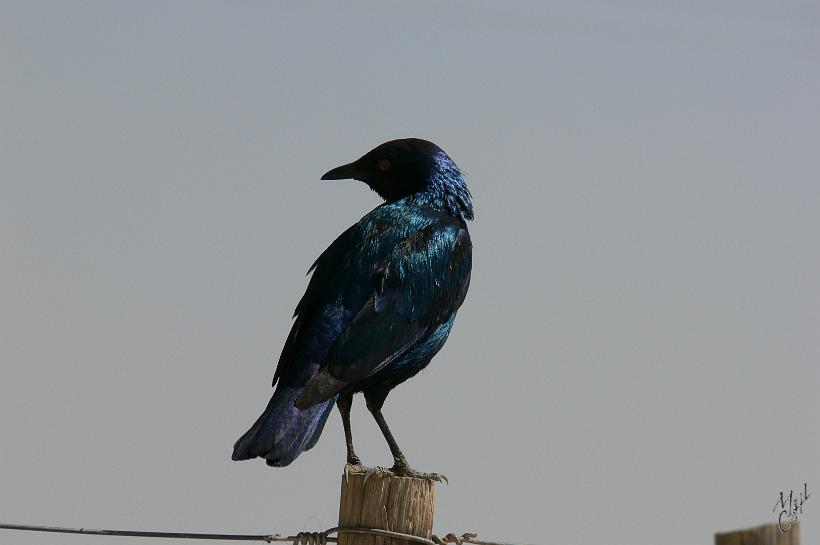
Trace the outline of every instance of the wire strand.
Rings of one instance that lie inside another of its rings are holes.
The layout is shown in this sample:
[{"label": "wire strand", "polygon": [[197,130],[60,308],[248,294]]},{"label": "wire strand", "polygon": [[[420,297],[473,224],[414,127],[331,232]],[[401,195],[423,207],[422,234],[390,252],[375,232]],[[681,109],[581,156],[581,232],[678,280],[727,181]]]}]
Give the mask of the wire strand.
[{"label": "wire strand", "polygon": [[347,533],[367,534],[402,540],[428,545],[441,545],[450,543],[480,545],[511,545],[513,544],[482,541],[477,539],[477,535],[473,533],[465,533],[460,536],[450,533],[443,538],[433,535],[431,539],[387,530],[358,527],[334,527],[322,532],[301,532],[295,535],[284,536],[280,534],[235,534],[151,531],[96,529],[14,524],[0,523],[0,529],[27,531],[91,535],[101,535],[131,537],[188,539],[206,540],[241,541],[289,542],[299,545],[324,545],[338,542],[338,537],[330,537],[330,534]]},{"label": "wire strand", "polygon": [[0,524],[0,529],[43,532],[77,534],[159,538],[176,538],[189,539],[212,540],[257,541],[273,542],[278,541],[294,541],[288,537],[277,535],[224,534],[207,533],[173,532],[98,529],[43,526],[30,525],[8,524]]}]

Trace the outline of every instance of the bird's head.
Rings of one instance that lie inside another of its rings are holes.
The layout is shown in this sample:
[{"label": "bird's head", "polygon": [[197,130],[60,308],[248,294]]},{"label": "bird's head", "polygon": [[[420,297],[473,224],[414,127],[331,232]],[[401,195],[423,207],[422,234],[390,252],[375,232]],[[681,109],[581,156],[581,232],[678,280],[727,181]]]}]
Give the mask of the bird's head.
[{"label": "bird's head", "polygon": [[321,180],[355,179],[364,182],[384,199],[389,202],[418,194],[438,201],[465,219],[472,219],[472,209],[469,192],[459,169],[446,153],[434,143],[422,139],[406,138],[391,141],[381,144],[357,160],[333,169],[323,175]]}]

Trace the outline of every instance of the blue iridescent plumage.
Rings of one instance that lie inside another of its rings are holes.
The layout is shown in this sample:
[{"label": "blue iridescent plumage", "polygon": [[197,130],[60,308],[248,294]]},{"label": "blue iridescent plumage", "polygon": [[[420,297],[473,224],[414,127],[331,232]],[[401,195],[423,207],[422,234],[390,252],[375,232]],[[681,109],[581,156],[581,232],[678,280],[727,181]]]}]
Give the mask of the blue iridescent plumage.
[{"label": "blue iridescent plumage", "polygon": [[395,458],[394,472],[413,474],[381,415],[381,408],[390,390],[424,368],[445,342],[469,287],[472,248],[466,221],[473,219],[471,197],[458,166],[436,145],[420,139],[404,139],[384,143],[356,161],[328,172],[322,179],[356,178],[367,184],[386,201],[340,235],[315,261],[307,290],[297,306],[294,323],[283,350],[273,379],[276,390],[266,410],[234,447],[233,459],[265,458],[270,466],[285,466],[316,443],[334,403],[338,403],[345,429],[348,463],[360,463],[353,450],[349,414],[353,394],[363,392],[369,408],[382,429]]}]

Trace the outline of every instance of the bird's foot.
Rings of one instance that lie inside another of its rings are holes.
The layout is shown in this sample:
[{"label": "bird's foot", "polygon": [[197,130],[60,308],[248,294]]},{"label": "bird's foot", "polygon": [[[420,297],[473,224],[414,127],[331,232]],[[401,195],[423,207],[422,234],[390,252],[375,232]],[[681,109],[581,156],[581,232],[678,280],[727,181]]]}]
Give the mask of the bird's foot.
[{"label": "bird's foot", "polygon": [[420,472],[413,469],[405,463],[397,463],[388,471],[397,477],[407,477],[431,480],[439,482],[444,482],[445,484],[449,484],[447,477],[440,473],[430,473]]},{"label": "bird's foot", "polygon": [[362,464],[360,460],[356,457],[355,459],[348,459],[344,469],[344,476],[346,481],[348,480],[351,473],[358,473],[364,469]]},{"label": "bird's foot", "polygon": [[417,471],[405,465],[395,465],[391,468],[378,467],[364,467],[360,465],[352,465],[348,464],[345,469],[345,475],[364,472],[364,484],[371,477],[378,478],[389,477],[405,477],[431,480],[448,484],[448,480],[445,475],[438,473],[427,473]]}]

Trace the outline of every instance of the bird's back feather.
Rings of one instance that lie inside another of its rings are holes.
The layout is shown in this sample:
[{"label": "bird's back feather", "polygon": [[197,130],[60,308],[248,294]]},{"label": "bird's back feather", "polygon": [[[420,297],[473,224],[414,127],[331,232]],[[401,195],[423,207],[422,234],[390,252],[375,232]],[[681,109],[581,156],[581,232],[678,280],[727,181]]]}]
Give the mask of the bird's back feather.
[{"label": "bird's back feather", "polygon": [[[345,253],[332,248],[328,254],[345,255],[346,259],[332,264],[320,257],[313,275],[335,280],[332,286],[317,284],[315,289],[324,291],[319,297],[312,293],[313,280],[304,299],[310,298],[313,302],[335,300],[340,306],[339,314],[345,317],[336,324],[344,324],[319,368],[320,372],[310,380],[297,401],[297,406],[308,407],[346,389],[356,390],[356,385],[397,361],[412,348],[422,342],[440,324],[447,322],[463,301],[469,284],[471,257],[471,243],[463,221],[448,214],[421,208],[384,205],[362,220],[358,233],[345,241],[354,245]],[[334,268],[337,274],[328,274],[324,267]],[[348,280],[356,278],[355,286]]]}]

